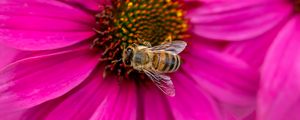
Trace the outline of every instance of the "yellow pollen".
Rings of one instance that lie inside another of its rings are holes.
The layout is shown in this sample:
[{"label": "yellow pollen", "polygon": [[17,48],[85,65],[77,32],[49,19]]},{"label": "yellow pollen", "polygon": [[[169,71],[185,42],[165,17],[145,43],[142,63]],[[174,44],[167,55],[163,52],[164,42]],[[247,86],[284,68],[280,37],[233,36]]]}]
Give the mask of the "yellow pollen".
[{"label": "yellow pollen", "polygon": [[123,27],[121,28],[124,33],[128,33],[128,31]]},{"label": "yellow pollen", "polygon": [[182,11],[178,11],[177,14],[178,17],[184,16],[183,15]]},{"label": "yellow pollen", "polygon": [[133,5],[132,1],[131,3],[130,1],[128,4],[128,7],[132,7]]},{"label": "yellow pollen", "polygon": [[132,2],[128,2],[128,8],[132,8],[133,3]]},{"label": "yellow pollen", "polygon": [[182,24],[182,26],[184,29],[188,27],[188,25],[186,24]]}]

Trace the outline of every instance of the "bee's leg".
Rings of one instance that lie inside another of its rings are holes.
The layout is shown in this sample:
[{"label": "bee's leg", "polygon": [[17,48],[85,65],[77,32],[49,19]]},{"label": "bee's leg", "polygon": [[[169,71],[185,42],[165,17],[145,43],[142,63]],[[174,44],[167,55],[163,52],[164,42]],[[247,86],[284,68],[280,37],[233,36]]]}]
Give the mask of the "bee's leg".
[{"label": "bee's leg", "polygon": [[150,42],[145,41],[139,38],[137,38],[139,42],[140,43],[148,47],[152,47],[151,46]]},{"label": "bee's leg", "polygon": [[147,47],[151,47],[151,46],[150,42],[143,41],[145,42],[143,44],[147,46]]},{"label": "bee's leg", "polygon": [[135,43],[132,44],[133,47],[137,47],[138,45]]},{"label": "bee's leg", "polygon": [[137,38],[137,39],[139,43],[143,43],[145,41],[139,38]]},{"label": "bee's leg", "polygon": [[129,76],[133,70],[134,69],[130,69],[126,72],[125,76],[128,80]]},{"label": "bee's leg", "polygon": [[142,70],[142,66],[139,66],[133,65],[133,69],[139,72],[143,71]]},{"label": "bee's leg", "polygon": [[143,73],[144,71],[143,72],[144,67],[140,66],[142,67],[137,68],[137,70],[139,73]]}]

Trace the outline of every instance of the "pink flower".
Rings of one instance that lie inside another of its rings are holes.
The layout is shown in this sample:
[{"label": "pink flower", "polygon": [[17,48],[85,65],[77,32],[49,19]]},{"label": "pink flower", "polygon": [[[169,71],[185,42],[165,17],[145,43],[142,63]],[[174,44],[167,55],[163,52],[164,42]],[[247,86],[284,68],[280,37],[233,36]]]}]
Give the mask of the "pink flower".
[{"label": "pink flower", "polygon": [[[208,36],[215,34],[209,28],[211,23],[207,22],[207,27],[198,27],[198,21],[203,22],[203,18],[197,17],[199,12],[191,8],[187,16],[191,19],[192,37],[184,40],[189,43],[186,51],[180,54],[184,61],[180,70],[170,75],[176,90],[176,97],[169,97],[164,94],[150,82],[134,79],[119,81],[117,74],[111,73],[104,80],[102,76],[106,63],[99,61],[104,49],[94,49],[90,48],[95,37],[99,38],[93,28],[101,29],[96,25],[95,14],[100,13],[97,6],[108,3],[98,0],[59,0],[55,1],[29,0],[1,0],[0,5],[0,57],[4,60],[0,62],[0,111],[1,119],[122,119],[203,119],[207,120],[228,119],[242,119],[254,111],[259,74],[257,70],[242,60],[228,54],[221,52],[225,45],[223,41],[208,40],[202,37],[218,38],[218,37],[226,39],[228,43],[237,39],[227,39],[235,33],[224,34],[219,31],[214,31],[216,36]],[[148,35],[155,35],[160,32],[156,28],[154,33]],[[240,35],[238,41],[246,36]],[[210,9],[203,7],[204,11]],[[95,42],[102,42],[102,39]],[[216,18],[207,18],[212,20]]]},{"label": "pink flower", "polygon": [[197,15],[191,18],[192,23],[197,24],[193,31],[197,34],[209,38],[213,38],[217,40],[221,40],[228,39],[237,41],[231,43],[224,49],[225,53],[231,54],[245,61],[250,65],[258,69],[261,73],[260,87],[258,95],[257,106],[257,114],[256,116],[258,120],[300,120],[300,72],[299,62],[300,60],[300,40],[299,32],[300,18],[299,9],[300,7],[299,0],[248,0],[244,1],[238,0],[230,0],[228,1],[207,1],[207,3],[202,6],[205,8],[198,8],[194,10]]}]

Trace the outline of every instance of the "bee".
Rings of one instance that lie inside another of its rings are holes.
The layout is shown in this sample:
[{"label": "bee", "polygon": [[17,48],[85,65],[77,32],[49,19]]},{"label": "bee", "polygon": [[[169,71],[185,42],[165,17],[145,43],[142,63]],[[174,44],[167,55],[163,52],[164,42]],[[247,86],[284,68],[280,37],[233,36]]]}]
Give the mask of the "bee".
[{"label": "bee", "polygon": [[167,95],[171,96],[175,96],[175,89],[170,77],[164,74],[167,73],[171,73],[177,71],[180,66],[181,62],[180,56],[178,54],[184,50],[187,44],[187,43],[183,41],[178,40],[176,41],[172,41],[159,45],[151,47],[150,43],[147,46],[134,44],[129,46],[125,49],[124,50],[122,54],[122,60],[125,65],[133,67],[133,69],[138,71],[143,72],[152,80],[159,89]]}]

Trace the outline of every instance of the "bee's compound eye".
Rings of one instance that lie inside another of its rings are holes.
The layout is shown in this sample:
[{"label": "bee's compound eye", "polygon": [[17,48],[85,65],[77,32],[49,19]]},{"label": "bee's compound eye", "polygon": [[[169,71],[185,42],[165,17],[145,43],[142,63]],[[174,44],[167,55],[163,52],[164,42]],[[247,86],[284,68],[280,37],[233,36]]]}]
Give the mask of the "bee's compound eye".
[{"label": "bee's compound eye", "polygon": [[131,54],[132,50],[133,49],[129,48],[128,47],[127,52],[128,55]]}]

